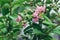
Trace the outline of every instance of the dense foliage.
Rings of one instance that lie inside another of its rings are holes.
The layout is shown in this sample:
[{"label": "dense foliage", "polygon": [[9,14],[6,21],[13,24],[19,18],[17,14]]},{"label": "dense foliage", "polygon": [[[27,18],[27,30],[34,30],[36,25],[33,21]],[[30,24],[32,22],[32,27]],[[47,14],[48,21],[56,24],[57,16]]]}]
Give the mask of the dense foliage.
[{"label": "dense foliage", "polygon": [[53,37],[55,34],[60,35],[60,0],[0,0],[0,40],[58,40]]}]

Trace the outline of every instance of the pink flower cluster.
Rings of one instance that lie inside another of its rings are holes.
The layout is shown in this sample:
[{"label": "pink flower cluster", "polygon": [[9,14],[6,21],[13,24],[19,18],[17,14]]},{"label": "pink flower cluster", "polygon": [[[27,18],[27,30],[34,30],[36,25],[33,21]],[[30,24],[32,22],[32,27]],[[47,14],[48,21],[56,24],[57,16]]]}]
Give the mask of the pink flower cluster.
[{"label": "pink flower cluster", "polygon": [[19,22],[23,19],[22,18],[19,14],[18,17],[16,19],[17,22]]},{"label": "pink flower cluster", "polygon": [[37,7],[34,13],[33,12],[33,17],[35,17],[31,20],[34,22],[38,22],[39,18],[39,15],[38,17],[39,13],[45,12],[46,7],[44,6],[39,6],[41,7],[37,6]]}]

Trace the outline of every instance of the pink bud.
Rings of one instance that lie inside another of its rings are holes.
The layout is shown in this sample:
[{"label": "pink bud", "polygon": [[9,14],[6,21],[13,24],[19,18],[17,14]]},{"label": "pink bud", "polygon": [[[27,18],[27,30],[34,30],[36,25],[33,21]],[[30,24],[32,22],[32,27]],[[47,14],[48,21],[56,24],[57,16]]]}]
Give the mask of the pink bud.
[{"label": "pink bud", "polygon": [[35,17],[31,20],[34,22],[38,22],[39,19],[36,17]]},{"label": "pink bud", "polygon": [[20,17],[19,15],[16,20],[18,22],[20,22],[22,19],[21,15]]}]

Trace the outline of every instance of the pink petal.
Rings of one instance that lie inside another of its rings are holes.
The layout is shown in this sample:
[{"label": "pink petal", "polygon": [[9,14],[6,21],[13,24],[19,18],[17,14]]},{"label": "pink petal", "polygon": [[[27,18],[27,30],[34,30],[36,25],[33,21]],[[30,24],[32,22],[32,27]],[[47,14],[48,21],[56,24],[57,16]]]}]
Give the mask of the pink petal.
[{"label": "pink petal", "polygon": [[16,20],[18,22],[22,20],[22,17],[20,16],[18,16]]},{"label": "pink petal", "polygon": [[38,22],[39,19],[37,18],[33,18],[32,21],[34,22]]}]

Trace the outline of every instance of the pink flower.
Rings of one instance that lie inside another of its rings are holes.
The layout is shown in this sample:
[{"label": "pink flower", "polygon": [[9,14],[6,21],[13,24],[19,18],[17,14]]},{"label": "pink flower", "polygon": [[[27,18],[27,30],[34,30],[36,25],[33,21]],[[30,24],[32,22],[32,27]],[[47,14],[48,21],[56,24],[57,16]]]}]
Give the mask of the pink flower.
[{"label": "pink flower", "polygon": [[45,6],[41,6],[39,7],[38,5],[37,7],[34,13],[33,12],[33,17],[36,17],[40,14],[38,13],[45,12],[46,7]]},{"label": "pink flower", "polygon": [[36,17],[35,17],[31,20],[36,23],[36,21],[37,23],[39,19]]},{"label": "pink flower", "polygon": [[46,7],[45,6],[41,6],[39,7],[38,5],[37,7],[34,13],[33,12],[33,17],[35,17],[31,20],[34,22],[38,22],[39,18],[39,13],[45,12]]},{"label": "pink flower", "polygon": [[39,13],[39,9],[40,7],[38,5],[35,11],[35,12]]},{"label": "pink flower", "polygon": [[16,20],[18,22],[20,22],[22,19],[23,18],[19,15]]},{"label": "pink flower", "polygon": [[33,17],[37,17],[38,15],[39,14],[35,12],[34,14],[33,12]]},{"label": "pink flower", "polygon": [[38,9],[40,13],[43,12],[45,12],[46,7],[45,6],[41,6],[39,7],[38,5],[37,11]]}]

